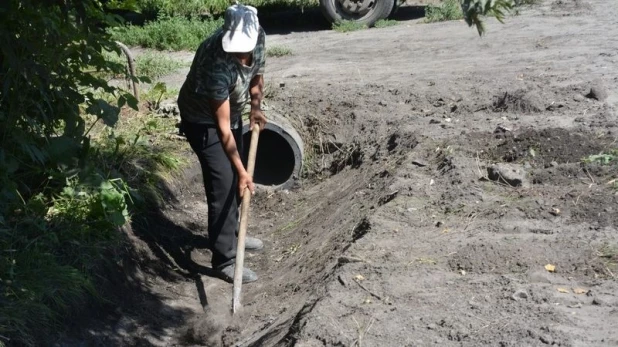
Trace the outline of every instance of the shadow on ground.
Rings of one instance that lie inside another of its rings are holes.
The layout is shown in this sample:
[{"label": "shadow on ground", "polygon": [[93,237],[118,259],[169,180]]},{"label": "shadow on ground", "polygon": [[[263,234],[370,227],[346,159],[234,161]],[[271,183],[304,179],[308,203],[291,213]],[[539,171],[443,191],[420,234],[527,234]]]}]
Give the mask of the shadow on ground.
[{"label": "shadow on ground", "polygon": [[[153,208],[144,212],[136,213],[129,227],[122,228],[128,238],[125,251],[113,265],[103,273],[98,284],[105,298],[100,302],[89,305],[80,316],[69,317],[74,326],[65,332],[58,342],[60,346],[67,347],[88,345],[93,346],[118,346],[122,345],[147,346],[164,344],[170,337],[170,331],[179,332],[187,328],[188,321],[195,315],[194,311],[186,307],[179,307],[170,302],[182,299],[183,293],[174,294],[174,289],[170,292],[167,288],[192,288],[203,309],[209,304],[202,276],[214,276],[212,268],[198,264],[191,256],[194,249],[208,249],[209,241],[207,237],[194,232],[169,218],[158,208]],[[166,199],[173,203],[175,188],[160,184]]]},{"label": "shadow on ground", "polygon": [[[309,8],[304,10],[298,9],[279,11],[261,11],[258,15],[261,25],[268,34],[276,34],[281,35],[296,32],[311,32],[331,29],[331,25],[323,16],[319,8]],[[390,19],[398,21],[408,21],[422,18],[426,15],[424,6],[401,6],[398,10]]]}]

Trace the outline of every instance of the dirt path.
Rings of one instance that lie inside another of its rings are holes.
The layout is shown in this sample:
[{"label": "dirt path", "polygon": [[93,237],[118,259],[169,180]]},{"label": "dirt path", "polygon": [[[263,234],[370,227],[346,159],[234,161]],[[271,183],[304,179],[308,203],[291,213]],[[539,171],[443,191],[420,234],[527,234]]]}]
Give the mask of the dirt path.
[{"label": "dirt path", "polygon": [[[314,147],[304,149],[312,155],[308,178],[295,191],[260,191],[256,197],[249,232],[267,241],[267,251],[250,256],[246,262],[262,276],[258,283],[244,286],[244,313],[233,320],[228,315],[232,286],[207,276],[208,252],[199,246],[205,232],[205,208],[197,170],[189,170],[185,181],[174,184],[175,198],[156,222],[134,226],[137,246],[152,263],[135,272],[144,294],[87,334],[102,345],[349,346],[609,346],[618,344],[618,190],[607,184],[618,177],[618,165],[581,164],[581,159],[617,146],[618,128],[618,3],[604,0],[548,0],[509,19],[504,26],[489,20],[489,35],[480,39],[461,22],[419,24],[417,20],[401,21],[398,26],[342,34],[330,31],[295,32],[268,36],[268,45],[287,45],[295,55],[271,59],[268,64],[269,111],[287,116]],[[601,101],[586,97],[593,86],[608,93]],[[182,81],[183,73],[165,79],[171,86]],[[500,164],[498,178],[493,177],[493,164]]]}]

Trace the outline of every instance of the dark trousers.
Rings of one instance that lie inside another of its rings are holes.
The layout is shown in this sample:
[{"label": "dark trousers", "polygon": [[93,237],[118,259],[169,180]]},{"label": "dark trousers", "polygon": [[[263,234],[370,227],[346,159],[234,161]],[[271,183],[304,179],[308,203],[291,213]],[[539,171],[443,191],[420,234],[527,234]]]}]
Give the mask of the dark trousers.
[{"label": "dark trousers", "polygon": [[[183,120],[182,129],[191,147],[196,154],[201,166],[208,207],[208,236],[212,253],[212,267],[217,269],[234,263],[236,254],[238,219],[239,215],[238,208],[240,202],[237,185],[238,179],[236,171],[227,157],[218,136],[216,126],[190,123]],[[232,130],[240,153],[242,153],[242,125],[236,130]]]}]

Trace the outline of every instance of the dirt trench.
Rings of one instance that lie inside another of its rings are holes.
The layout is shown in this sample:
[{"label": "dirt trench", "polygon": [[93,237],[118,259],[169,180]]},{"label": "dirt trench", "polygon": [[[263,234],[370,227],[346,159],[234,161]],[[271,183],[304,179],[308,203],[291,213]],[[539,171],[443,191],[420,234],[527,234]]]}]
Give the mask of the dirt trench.
[{"label": "dirt trench", "polygon": [[[306,158],[304,179],[295,188],[285,191],[259,190],[253,201],[249,233],[266,241],[265,251],[249,255],[245,262],[261,276],[260,282],[243,286],[244,313],[232,319],[229,314],[232,286],[210,276],[206,234],[206,210],[198,167],[190,168],[182,179],[170,183],[168,206],[144,220],[136,220],[131,231],[137,267],[127,271],[134,284],[122,307],[80,329],[80,339],[93,345],[178,346],[608,346],[618,344],[618,184],[618,163],[587,163],[586,158],[618,147],[618,80],[616,76],[618,24],[618,3],[604,1],[545,0],[507,19],[505,26],[489,21],[490,34],[481,40],[459,22],[417,25],[419,20],[405,18],[395,27],[342,34],[330,31],[293,31],[270,35],[268,44],[289,46],[294,55],[268,61],[268,110],[286,117],[304,138]],[[171,85],[183,79],[180,75],[167,78]]]}]

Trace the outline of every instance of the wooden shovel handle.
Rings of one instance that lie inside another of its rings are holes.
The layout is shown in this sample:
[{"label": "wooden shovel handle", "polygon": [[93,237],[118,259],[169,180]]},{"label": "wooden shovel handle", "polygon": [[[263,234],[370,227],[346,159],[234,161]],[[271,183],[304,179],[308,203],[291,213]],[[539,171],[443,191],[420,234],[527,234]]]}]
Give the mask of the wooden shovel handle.
[{"label": "wooden shovel handle", "polygon": [[[241,292],[244,262],[245,244],[245,238],[248,222],[249,209],[252,192],[247,188],[244,189],[241,208],[240,223],[237,246],[233,287],[233,303],[232,312],[235,313],[241,308]],[[250,176],[253,177],[255,165],[258,141],[260,129],[258,124],[254,124],[252,132],[247,165],[247,171]]]}]

